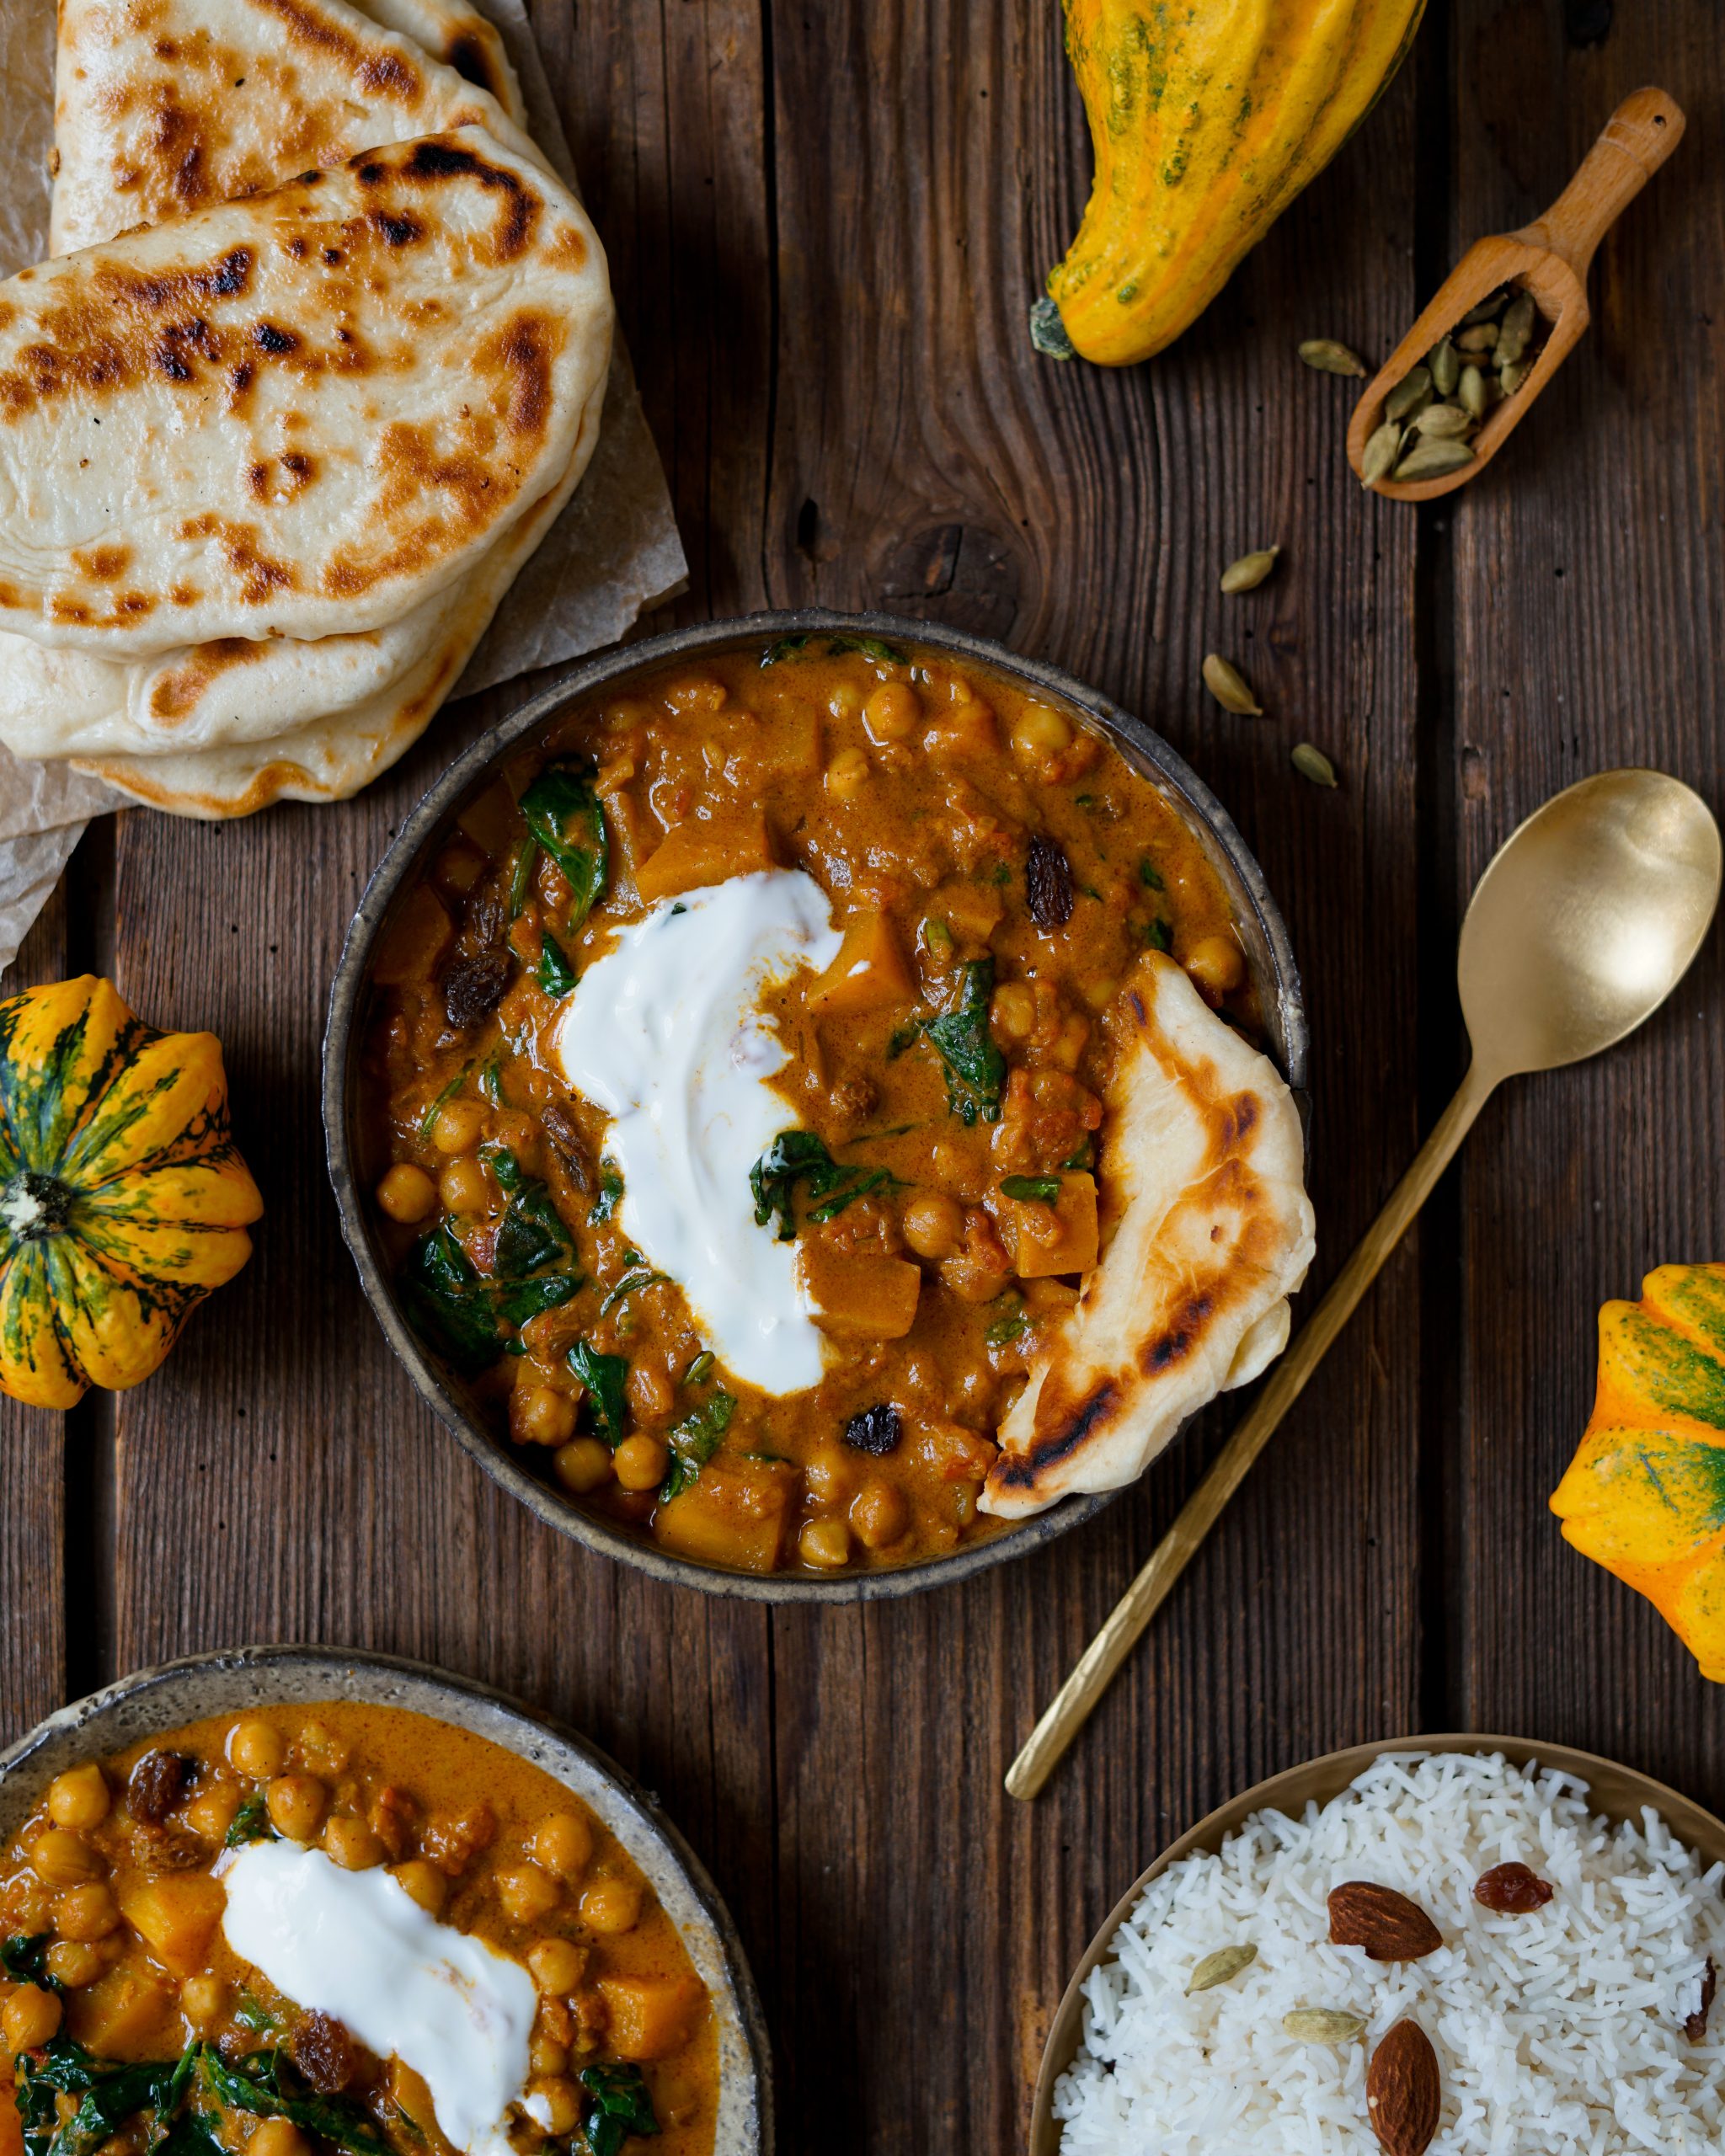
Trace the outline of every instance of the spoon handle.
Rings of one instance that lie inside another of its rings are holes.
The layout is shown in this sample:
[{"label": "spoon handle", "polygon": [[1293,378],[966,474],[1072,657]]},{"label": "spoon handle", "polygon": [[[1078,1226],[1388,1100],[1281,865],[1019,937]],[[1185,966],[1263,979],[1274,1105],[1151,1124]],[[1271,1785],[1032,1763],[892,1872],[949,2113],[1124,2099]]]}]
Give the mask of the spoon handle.
[{"label": "spoon handle", "polygon": [[1634,92],[1617,108],[1567,188],[1544,216],[1518,235],[1530,244],[1547,247],[1568,263],[1579,282],[1585,284],[1590,262],[1600,240],[1680,141],[1687,122],[1681,107],[1663,89],[1649,86]]},{"label": "spoon handle", "polygon": [[1476,1061],[1415,1159],[1304,1326],[1274,1367],[1263,1389],[1174,1522],[1063,1684],[1007,1773],[1007,1793],[1025,1801],[1036,1796],[1084,1724],[1102,1694],[1199,1547],[1419,1210],[1471,1127],[1498,1081]]}]

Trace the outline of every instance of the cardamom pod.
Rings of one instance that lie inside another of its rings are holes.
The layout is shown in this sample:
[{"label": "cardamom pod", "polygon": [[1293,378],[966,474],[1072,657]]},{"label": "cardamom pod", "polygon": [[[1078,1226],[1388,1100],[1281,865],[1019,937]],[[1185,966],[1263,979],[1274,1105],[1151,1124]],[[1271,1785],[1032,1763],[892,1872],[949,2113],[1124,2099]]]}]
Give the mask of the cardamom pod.
[{"label": "cardamom pod", "polygon": [[1188,1997],[1230,1982],[1257,1959],[1257,1948],[1251,1944],[1236,1944],[1221,1948],[1204,1957],[1193,1971],[1186,1992]]},{"label": "cardamom pod", "polygon": [[1280,551],[1279,546],[1249,552],[1231,563],[1225,570],[1220,581],[1220,589],[1225,594],[1241,594],[1255,590],[1268,578],[1274,568]]},{"label": "cardamom pod", "polygon": [[1401,450],[1402,430],[1396,421],[1387,421],[1375,430],[1366,443],[1362,459],[1361,476],[1363,486],[1369,488],[1387,476],[1396,463]]},{"label": "cardamom pod", "polygon": [[1243,716],[1263,716],[1263,712],[1244,678],[1231,663],[1213,652],[1204,659],[1202,672],[1204,681],[1214,698],[1227,711]]},{"label": "cardamom pod", "polygon": [[1489,407],[1489,395],[1482,371],[1477,365],[1470,365],[1462,370],[1458,386],[1458,394],[1462,408],[1475,420],[1482,420]]},{"label": "cardamom pod", "polygon": [[1487,322],[1463,330],[1457,336],[1455,340],[1459,352],[1476,355],[1492,350],[1497,344],[1499,333],[1496,324]]},{"label": "cardamom pod", "polygon": [[1488,295],[1462,317],[1457,328],[1464,328],[1495,319],[1506,305],[1509,296],[1508,287],[1501,287]]},{"label": "cardamom pod", "polygon": [[1527,349],[1535,325],[1535,305],[1531,295],[1524,291],[1513,301],[1503,318],[1495,350],[1499,363],[1519,360]]},{"label": "cardamom pod", "polygon": [[1475,423],[1471,414],[1461,406],[1447,403],[1431,406],[1421,413],[1414,424],[1419,435],[1425,438],[1448,439],[1460,438],[1468,433]]},{"label": "cardamom pod", "polygon": [[1365,377],[1368,371],[1359,357],[1348,348],[1335,340],[1317,339],[1302,341],[1298,347],[1298,356],[1307,366],[1317,371],[1348,376]]},{"label": "cardamom pod", "polygon": [[1406,419],[1423,397],[1429,397],[1434,378],[1429,366],[1417,364],[1388,393],[1384,406],[1385,417],[1391,421]]},{"label": "cardamom pod", "polygon": [[1365,2031],[1365,2017],[1347,2010],[1304,2008],[1292,2010],[1283,2016],[1283,2031],[1297,2041],[1335,2045],[1351,2041]]},{"label": "cardamom pod", "polygon": [[1455,393],[1461,369],[1461,362],[1452,337],[1446,335],[1433,350],[1429,361],[1433,383],[1439,397],[1447,398]]},{"label": "cardamom pod", "polygon": [[1309,743],[1300,742],[1291,751],[1290,760],[1296,771],[1315,784],[1332,788],[1338,786],[1338,777],[1333,766],[1326,755]]},{"label": "cardamom pod", "polygon": [[1520,387],[1532,370],[1534,360],[1529,358],[1517,360],[1502,366],[1498,378],[1501,388],[1505,395],[1512,394]]},{"label": "cardamom pod", "polygon": [[1474,462],[1474,450],[1461,440],[1422,439],[1403,456],[1395,468],[1393,477],[1398,482],[1408,483],[1445,476]]}]

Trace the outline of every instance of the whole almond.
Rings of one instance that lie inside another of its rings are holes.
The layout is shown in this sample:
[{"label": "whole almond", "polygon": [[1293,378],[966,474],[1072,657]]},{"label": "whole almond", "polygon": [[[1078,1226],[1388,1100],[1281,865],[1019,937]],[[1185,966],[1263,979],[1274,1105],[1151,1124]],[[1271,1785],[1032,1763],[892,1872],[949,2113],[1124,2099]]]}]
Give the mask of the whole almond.
[{"label": "whole almond", "polygon": [[1438,2060],[1430,2041],[1417,2023],[1405,2019],[1391,2027],[1371,2057],[1365,2077],[1370,2121],[1387,2156],[1422,2156],[1436,2132],[1441,2110],[1441,2085]]},{"label": "whole almond", "polygon": [[1416,1903],[1394,1889],[1370,1882],[1349,1881],[1332,1890],[1328,1897],[1331,1944],[1363,1947],[1370,1959],[1378,1961],[1415,1961],[1435,1951],[1442,1943],[1441,1935],[1428,1914]]}]

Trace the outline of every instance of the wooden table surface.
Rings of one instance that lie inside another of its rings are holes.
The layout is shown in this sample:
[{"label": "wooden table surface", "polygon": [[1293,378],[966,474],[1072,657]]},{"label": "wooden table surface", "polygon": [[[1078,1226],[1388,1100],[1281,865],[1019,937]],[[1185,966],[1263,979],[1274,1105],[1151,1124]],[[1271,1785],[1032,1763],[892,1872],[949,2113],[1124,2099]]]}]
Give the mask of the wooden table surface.
[{"label": "wooden table surface", "polygon": [[[692,564],[690,591],[660,624],[807,602],[887,608],[986,632],[1071,668],[1159,728],[1231,808],[1286,912],[1310,1001],[1319,1289],[1375,1211],[1464,1067],[1453,944],[1470,884],[1516,821],[1569,780],[1618,763],[1658,764],[1725,804],[1717,730],[1725,701],[1723,8],[1691,0],[1434,0],[1411,62],[1354,139],[1172,351],[1119,373],[1035,355],[1024,315],[1082,207],[1090,152],[1049,0],[543,0],[534,14],[615,281]],[[318,1058],[327,989],[352,905],[403,814],[507,691],[451,710],[403,767],[356,801],[214,828],[136,811],[91,830],[8,983],[101,969],[155,1025],[213,1027],[226,1044],[238,1135],[267,1201],[256,1257],[146,1386],[57,1418],[12,1408],[0,1443],[0,1697],[7,1733],[138,1664],[253,1640],[320,1640],[421,1656],[509,1689],[588,1733],[664,1796],[737,1915],[774,2029],[784,2150],[1005,2152],[1019,2144],[1043,2031],[1068,1970],[1118,1892],[1169,1838],[1243,1784],[1328,1748],[1421,1728],[1498,1730],[1602,1749],[1725,1806],[1725,1703],[1644,1603],[1567,1549],[1544,1506],[1589,1413],[1596,1307],[1661,1262],[1725,1254],[1725,938],[1643,1033],[1599,1063],[1507,1088],[1049,1790],[1032,1809],[1004,1797],[1001,1774],[1036,1712],[1184,1498],[1237,1409],[1210,1413],[1103,1518],[1019,1565],[907,1601],[820,1614],[670,1593],[544,1529],[478,1472],[419,1402],[364,1305],[337,1229],[318,1133]],[[1593,330],[1489,475],[1423,512],[1362,497],[1343,461],[1350,386],[1301,368],[1296,341],[1332,335],[1381,358],[1471,238],[1523,222],[1557,192],[1618,99],[1652,80],[1688,109],[1690,136],[1600,253]],[[1247,669],[1270,716],[1230,718],[1198,686],[1207,648]],[[1284,564],[1257,596],[1220,598],[1222,565],[1273,542]],[[1306,785],[1287,761],[1302,737],[1334,758],[1340,791]]]}]

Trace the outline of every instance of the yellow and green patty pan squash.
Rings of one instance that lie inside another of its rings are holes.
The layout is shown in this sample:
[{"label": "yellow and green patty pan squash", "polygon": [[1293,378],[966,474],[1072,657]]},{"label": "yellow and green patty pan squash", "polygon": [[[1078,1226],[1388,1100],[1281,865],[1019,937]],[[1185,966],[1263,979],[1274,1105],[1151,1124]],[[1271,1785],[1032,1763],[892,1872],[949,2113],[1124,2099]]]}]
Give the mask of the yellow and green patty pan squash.
[{"label": "yellow and green patty pan squash", "polygon": [[1594,1410],[1581,1445],[1550,1502],[1568,1541],[1651,1600],[1696,1657],[1704,1677],[1725,1683],[1725,1264],[1663,1266],[1645,1278],[1641,1302],[1608,1302],[1600,1311],[1598,1385]]},{"label": "yellow and green patty pan squash", "polygon": [[252,1247],[246,1229],[263,1211],[259,1190],[230,1137],[221,1045],[211,1033],[161,1033],[141,1023],[108,980],[88,976],[24,992],[0,1004],[0,1390],[32,1406],[69,1408],[92,1384],[118,1390],[139,1383],[160,1364],[195,1306],[245,1265]]}]

